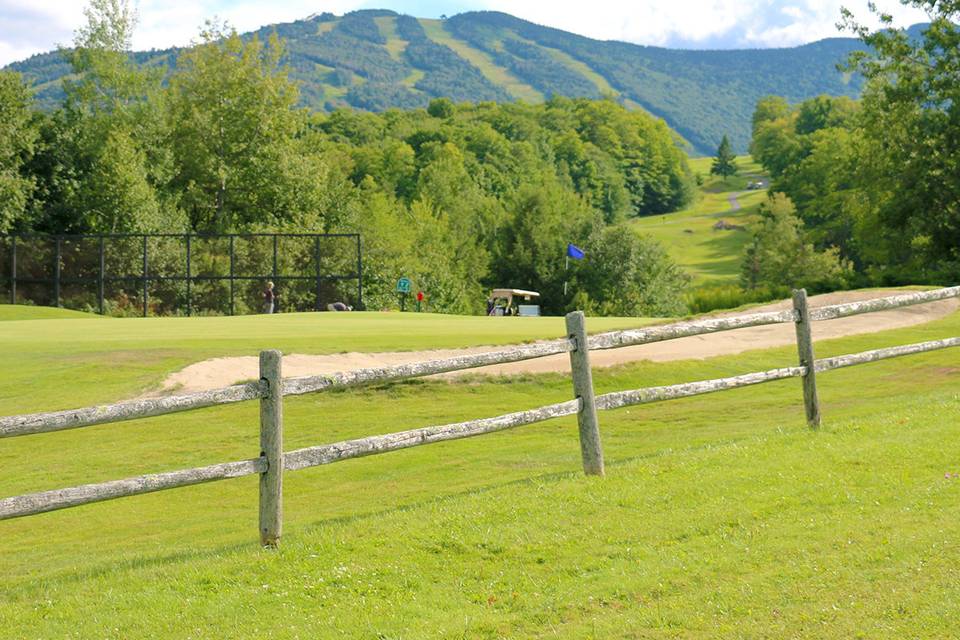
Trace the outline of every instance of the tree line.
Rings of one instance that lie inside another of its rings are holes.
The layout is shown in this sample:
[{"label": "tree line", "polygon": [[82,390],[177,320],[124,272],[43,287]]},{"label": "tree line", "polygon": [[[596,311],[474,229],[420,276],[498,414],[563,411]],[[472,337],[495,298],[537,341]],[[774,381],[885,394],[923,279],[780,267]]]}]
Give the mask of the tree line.
[{"label": "tree line", "polygon": [[[752,287],[781,278],[789,271],[790,283],[817,287],[915,284],[956,284],[960,278],[960,82],[956,82],[960,59],[960,1],[914,0],[908,4],[926,10],[933,20],[920,34],[892,28],[892,17],[880,14],[881,30],[869,31],[848,12],[844,14],[845,25],[863,39],[871,51],[852,54],[845,68],[862,74],[867,81],[861,100],[823,96],[794,105],[777,96],[760,100],[754,112],[751,151],[772,177],[771,191],[778,193],[765,209],[763,231],[756,236],[744,266],[743,283]],[[776,269],[763,256],[787,256]]]},{"label": "tree line", "polygon": [[[341,110],[326,115],[298,108],[298,89],[284,65],[284,43],[276,35],[241,37],[223,24],[207,23],[195,45],[182,51],[174,70],[138,64],[128,53],[136,17],[126,1],[93,0],[72,48],[63,52],[72,67],[61,106],[49,113],[33,109],[30,92],[16,72],[0,72],[0,232],[92,233],[111,232],[360,232],[364,240],[365,292],[369,307],[392,307],[396,278],[407,275],[429,296],[432,310],[462,313],[482,312],[487,286],[498,285],[541,290],[548,313],[575,308],[617,315],[666,315],[683,312],[681,293],[687,279],[658,244],[627,229],[623,221],[632,216],[662,213],[684,206],[693,196],[694,180],[672,132],[662,121],[604,100],[554,98],[543,105],[431,102],[428,108],[375,114]],[[566,273],[563,258],[568,241],[586,249],[588,258]]]}]

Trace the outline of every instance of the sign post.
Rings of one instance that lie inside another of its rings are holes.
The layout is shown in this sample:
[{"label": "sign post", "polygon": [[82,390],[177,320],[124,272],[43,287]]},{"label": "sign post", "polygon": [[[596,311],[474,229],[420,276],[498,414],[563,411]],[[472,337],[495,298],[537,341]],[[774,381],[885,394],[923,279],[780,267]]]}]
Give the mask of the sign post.
[{"label": "sign post", "polygon": [[411,282],[409,278],[405,277],[401,277],[397,283],[396,290],[399,295],[400,293],[400,300],[401,312],[405,312],[405,306],[406,300],[411,290]]},{"label": "sign post", "polygon": [[416,311],[419,313],[422,309],[422,304],[424,300],[424,294],[421,290],[416,295]]}]

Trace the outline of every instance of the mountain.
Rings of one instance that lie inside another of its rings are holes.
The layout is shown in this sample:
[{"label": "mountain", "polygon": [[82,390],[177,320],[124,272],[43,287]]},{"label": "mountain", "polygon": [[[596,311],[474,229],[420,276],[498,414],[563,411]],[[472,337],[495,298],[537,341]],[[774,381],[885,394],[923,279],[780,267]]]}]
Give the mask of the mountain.
[{"label": "mountain", "polygon": [[[839,72],[835,66],[863,45],[854,38],[832,38],[793,48],[746,50],[677,50],[597,40],[534,24],[499,12],[468,12],[443,20],[418,19],[386,10],[362,10],[339,17],[328,12],[295,22],[268,26],[255,32],[263,38],[274,32],[287,40],[290,75],[301,83],[302,103],[310,108],[330,110],[344,106],[370,110],[423,107],[434,97],[445,96],[457,101],[541,101],[554,94],[574,97],[611,95],[630,108],[644,109],[662,118],[690,144],[694,153],[712,154],[725,133],[738,152],[743,152],[749,143],[751,114],[758,98],[774,93],[795,102],[822,94],[858,96],[861,79]],[[62,98],[61,80],[71,70],[58,53],[46,53],[8,66],[32,80],[41,106],[51,107]],[[134,53],[135,60],[147,64],[174,65],[178,51],[172,49]]]}]

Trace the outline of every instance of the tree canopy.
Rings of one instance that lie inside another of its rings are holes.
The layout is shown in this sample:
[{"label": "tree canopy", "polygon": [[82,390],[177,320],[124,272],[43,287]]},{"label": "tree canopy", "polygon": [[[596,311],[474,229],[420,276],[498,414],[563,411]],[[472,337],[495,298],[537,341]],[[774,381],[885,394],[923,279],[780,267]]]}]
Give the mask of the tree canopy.
[{"label": "tree canopy", "polygon": [[8,231],[23,216],[29,200],[33,193],[34,180],[24,169],[24,164],[32,155],[37,133],[31,122],[30,103],[30,94],[20,75],[9,71],[0,71],[0,232]]},{"label": "tree canopy", "polygon": [[[497,285],[541,290],[547,312],[560,312],[579,304],[597,313],[664,314],[682,311],[681,295],[686,279],[659,246],[621,226],[628,217],[668,212],[690,202],[694,183],[684,154],[664,121],[607,100],[554,98],[541,105],[454,102],[440,97],[421,108],[375,114],[344,110],[319,115],[298,107],[298,87],[284,64],[284,42],[276,37],[241,37],[225,25],[209,23],[193,47],[184,50],[168,79],[138,64],[127,52],[134,16],[125,0],[96,0],[68,56],[75,72],[62,106],[51,113],[31,113],[26,90],[16,74],[0,74],[0,113],[9,132],[0,142],[0,188],[17,195],[2,200],[0,222],[13,230],[48,232],[361,232],[364,244],[365,296],[370,307],[392,307],[397,276],[410,276],[429,297],[431,310],[463,313],[483,311],[486,287]],[[564,249],[569,241],[589,248],[587,261],[564,274]],[[371,16],[359,16],[333,31],[373,38]],[[405,25],[415,39],[416,25]]]},{"label": "tree canopy", "polygon": [[759,287],[786,287],[825,290],[841,288],[850,276],[850,265],[840,258],[836,248],[819,251],[815,249],[803,227],[803,222],[796,216],[796,209],[790,199],[781,193],[773,193],[760,210],[761,220],[755,227],[752,238],[746,249],[741,272],[741,285],[746,289],[755,289]]},{"label": "tree canopy", "polygon": [[[794,103],[821,94],[856,96],[861,92],[862,76],[838,72],[835,64],[851,51],[864,47],[856,38],[832,38],[793,48],[730,50],[680,50],[593,40],[490,11],[466,12],[442,22],[426,20],[382,10],[362,10],[339,16],[324,12],[293,22],[269,25],[241,37],[246,39],[256,34],[265,43],[273,33],[286,40],[286,58],[291,77],[300,84],[300,105],[329,112],[346,106],[374,110],[425,107],[433,98],[448,97],[454,102],[517,101],[537,102],[555,95],[596,98],[611,94],[633,109],[644,109],[665,119],[698,153],[712,154],[723,133],[728,135],[735,152],[743,153],[749,140],[749,111],[761,96],[779,93]],[[62,78],[72,75],[72,67],[56,54],[42,54],[12,65],[38,91],[38,102],[55,109],[62,97]],[[133,53],[136,62],[173,72],[180,50],[174,48]]]},{"label": "tree canopy", "polygon": [[960,83],[956,82],[960,59],[960,2],[918,0],[907,3],[929,12],[932,22],[919,33],[892,28],[892,17],[880,13],[881,29],[873,31],[863,26],[847,11],[845,25],[861,37],[871,52],[854,53],[847,68],[863,74],[867,81],[862,101],[822,96],[790,107],[782,98],[769,97],[759,102],[754,114],[752,153],[773,176],[773,188],[789,195],[815,244],[823,248],[834,246],[855,265],[859,280],[866,284],[955,283],[960,277],[960,121]]}]

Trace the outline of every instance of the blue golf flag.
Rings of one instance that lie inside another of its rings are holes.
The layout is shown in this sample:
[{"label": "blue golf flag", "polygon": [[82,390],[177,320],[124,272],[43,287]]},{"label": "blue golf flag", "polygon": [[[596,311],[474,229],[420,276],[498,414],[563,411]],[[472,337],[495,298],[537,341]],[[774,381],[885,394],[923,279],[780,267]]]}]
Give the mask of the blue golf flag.
[{"label": "blue golf flag", "polygon": [[567,256],[576,260],[580,260],[584,259],[585,255],[583,251],[578,247],[574,244],[568,243],[567,250]]}]

